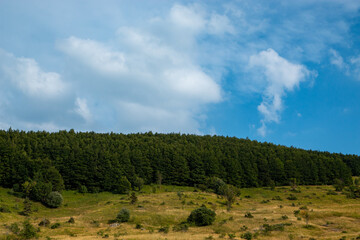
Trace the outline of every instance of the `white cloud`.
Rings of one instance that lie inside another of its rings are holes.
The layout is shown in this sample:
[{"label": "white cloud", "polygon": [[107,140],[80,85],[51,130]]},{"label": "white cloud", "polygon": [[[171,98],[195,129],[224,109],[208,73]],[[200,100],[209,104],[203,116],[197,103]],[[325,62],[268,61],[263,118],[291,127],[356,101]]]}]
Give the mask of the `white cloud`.
[{"label": "white cloud", "polygon": [[5,76],[5,78],[9,79],[16,87],[24,93],[32,97],[41,98],[55,98],[63,94],[66,90],[66,84],[62,80],[60,74],[53,72],[46,72],[41,69],[38,64],[34,59],[20,57],[18,58],[9,53],[0,50],[0,65]]},{"label": "white cloud", "polygon": [[59,48],[66,53],[71,56],[79,60],[85,64],[98,71],[102,73],[109,74],[120,74],[126,72],[126,67],[124,54],[120,52],[114,51],[100,43],[89,39],[82,39],[72,36],[59,44]]},{"label": "white cloud", "polygon": [[236,33],[235,32],[235,29],[233,25],[231,23],[228,17],[224,15],[214,14],[212,14],[210,19],[208,23],[208,28],[210,33],[219,35],[227,33],[232,34]]},{"label": "white cloud", "polygon": [[175,25],[185,29],[188,31],[198,32],[202,30],[205,26],[206,25],[206,21],[204,16],[201,12],[200,7],[195,5],[189,7],[177,4],[175,4],[171,9],[169,15],[170,19]]},{"label": "white cloud", "polygon": [[332,64],[336,66],[340,69],[344,69],[342,68],[346,67],[346,65],[341,55],[339,55],[339,54],[336,50],[332,49],[329,50],[329,51],[331,55],[330,62]]},{"label": "white cloud", "polygon": [[165,80],[169,86],[172,91],[176,92],[182,95],[186,98],[195,99],[201,102],[207,103],[214,102],[219,102],[221,99],[221,94],[219,85],[215,82],[210,77],[200,70],[196,69],[169,69],[164,72],[164,76]]},{"label": "white cloud", "polygon": [[90,122],[92,117],[91,114],[91,113],[88,107],[86,99],[83,99],[78,97],[75,101],[75,112],[81,116],[86,122]]},{"label": "white cloud", "polygon": [[359,80],[360,80],[360,55],[356,57],[352,57],[350,60],[351,65],[353,72],[354,76]]},{"label": "white cloud", "polygon": [[301,81],[305,81],[311,74],[309,70],[303,65],[292,63],[278,55],[279,54],[272,49],[268,49],[250,57],[249,64],[250,68],[256,71],[261,71],[261,73],[265,79],[265,87],[262,93],[263,101],[258,107],[258,110],[264,118],[261,121],[261,126],[258,130],[258,133],[262,136],[266,136],[267,128],[266,124],[272,122],[279,123],[280,119],[280,115],[283,109],[283,102],[282,98],[285,96],[287,91],[291,91],[296,87],[298,87]]},{"label": "white cloud", "polygon": [[336,66],[348,76],[353,76],[357,79],[360,79],[360,56],[353,56],[345,60],[343,58],[336,50],[332,49],[330,49],[331,58],[330,59],[330,63]]},{"label": "white cloud", "polygon": [[[197,33],[209,31],[207,26],[212,20],[212,26],[218,35],[231,30],[227,28],[230,23],[219,15],[214,15],[213,20],[209,19],[201,7],[195,5],[185,6],[176,4],[171,9],[167,17],[150,21],[150,26],[145,28],[121,27],[116,31],[116,38],[106,43],[88,39],[82,39],[74,36],[60,42],[59,49],[84,66],[84,72],[98,72],[100,76],[81,77],[77,79],[81,86],[86,86],[82,90],[82,95],[93,98],[94,94],[105,95],[107,107],[116,109],[117,119],[117,125],[122,131],[139,129],[166,132],[172,131],[193,132],[199,132],[201,117],[204,113],[203,108],[206,104],[222,102],[222,93],[218,76],[215,77],[204,71],[195,57],[196,41]],[[97,113],[102,106],[92,107],[91,113],[84,99],[77,98],[75,111],[87,121],[91,119],[95,121],[102,120]],[[174,28],[177,34],[182,36],[188,44],[184,44],[174,37]],[[157,28],[165,29],[160,35]],[[84,81],[91,82],[91,87],[86,85]],[[222,24],[224,31],[219,31]],[[98,100],[99,104],[105,104]]]}]

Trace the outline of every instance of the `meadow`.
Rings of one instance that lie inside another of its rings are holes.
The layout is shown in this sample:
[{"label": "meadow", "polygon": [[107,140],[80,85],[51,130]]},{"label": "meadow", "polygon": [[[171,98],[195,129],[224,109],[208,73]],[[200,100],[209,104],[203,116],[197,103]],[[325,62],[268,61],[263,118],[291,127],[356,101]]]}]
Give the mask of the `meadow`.
[{"label": "meadow", "polygon": [[[22,222],[28,218],[33,225],[40,230],[38,233],[39,239],[143,239],[155,240],[160,239],[166,240],[185,239],[203,240],[218,239],[250,239],[249,234],[255,239],[360,239],[360,199],[348,199],[344,193],[334,191],[334,186],[301,186],[298,191],[292,191],[290,187],[262,188],[243,188],[240,195],[233,205],[231,211],[227,211],[225,199],[213,193],[203,192],[192,187],[166,186],[145,186],[137,195],[137,200],[136,204],[131,204],[129,195],[114,194],[105,192],[94,194],[87,193],[83,194],[75,191],[63,191],[64,202],[61,207],[54,209],[47,208],[36,202],[32,202],[32,214],[28,217],[18,214],[23,210],[23,200],[9,193],[10,189],[0,188],[0,209],[5,209],[9,211],[0,211],[0,239],[9,239],[12,234],[9,228],[13,223],[18,223],[21,229]],[[187,229],[177,229],[180,223],[186,221],[191,211],[199,207],[203,204],[216,212],[216,220],[212,225],[204,227],[191,226]],[[109,224],[123,207],[130,210],[130,219],[128,223],[114,224]],[[47,219],[51,222],[47,228],[37,226],[43,219]],[[68,222],[70,218],[74,219],[73,223]]]}]

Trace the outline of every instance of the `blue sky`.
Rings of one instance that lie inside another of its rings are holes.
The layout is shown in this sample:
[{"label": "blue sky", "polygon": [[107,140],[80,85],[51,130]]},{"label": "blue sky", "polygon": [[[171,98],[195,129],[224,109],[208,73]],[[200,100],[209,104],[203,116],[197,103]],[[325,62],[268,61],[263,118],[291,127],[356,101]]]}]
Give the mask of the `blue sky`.
[{"label": "blue sky", "polygon": [[174,132],[233,136],[308,149],[355,154],[360,154],[360,2],[356,0],[280,1],[257,0],[247,1],[96,1],[88,0],[38,1],[0,0],[0,129],[42,130],[53,131],[72,128],[78,131],[112,132]]}]

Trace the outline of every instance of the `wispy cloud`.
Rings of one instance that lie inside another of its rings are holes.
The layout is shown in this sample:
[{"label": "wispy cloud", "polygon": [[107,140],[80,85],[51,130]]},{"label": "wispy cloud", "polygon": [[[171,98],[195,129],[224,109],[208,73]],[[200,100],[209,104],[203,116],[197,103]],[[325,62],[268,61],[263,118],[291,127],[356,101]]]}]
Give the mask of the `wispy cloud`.
[{"label": "wispy cloud", "polygon": [[77,97],[75,103],[75,112],[79,114],[86,122],[90,122],[92,118],[91,113],[88,107],[86,99],[84,99]]},{"label": "wispy cloud", "polygon": [[261,136],[265,136],[267,131],[266,124],[272,122],[279,123],[280,119],[280,115],[283,109],[283,98],[286,94],[286,92],[291,91],[295,88],[298,87],[301,81],[305,81],[311,74],[309,70],[303,65],[292,63],[280,56],[272,49],[268,49],[250,57],[249,64],[250,68],[254,68],[262,74],[266,82],[266,86],[262,94],[262,103],[258,106],[258,110],[263,117],[260,128],[258,128],[258,132]]}]

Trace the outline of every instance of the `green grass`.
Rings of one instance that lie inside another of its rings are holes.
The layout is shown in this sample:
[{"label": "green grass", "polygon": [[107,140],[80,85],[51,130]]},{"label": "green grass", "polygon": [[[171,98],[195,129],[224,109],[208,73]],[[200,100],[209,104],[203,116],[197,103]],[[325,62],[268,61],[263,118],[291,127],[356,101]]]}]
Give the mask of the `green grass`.
[{"label": "green grass", "polygon": [[[234,237],[239,240],[242,233],[248,232],[257,235],[257,239],[290,239],[307,239],[311,238],[332,239],[339,239],[345,235],[347,239],[356,238],[360,233],[360,201],[355,199],[348,199],[344,194],[332,195],[327,195],[328,190],[334,189],[330,186],[302,186],[300,193],[292,192],[289,187],[279,187],[272,191],[267,188],[250,188],[241,190],[241,195],[234,204],[230,212],[226,210],[225,200],[211,193],[199,192],[194,192],[194,187],[162,186],[154,194],[152,186],[145,186],[143,190],[137,194],[138,200],[137,204],[131,205],[128,195],[118,195],[109,193],[87,194],[82,194],[72,191],[63,191],[64,202],[62,206],[56,209],[49,209],[38,203],[32,202],[34,211],[30,217],[31,223],[37,226],[40,221],[45,218],[49,219],[51,224],[60,223],[60,227],[55,229],[40,227],[39,238],[67,239],[71,238],[82,239],[102,238],[107,236],[112,239],[204,239],[211,236],[215,239]],[[8,227],[13,223],[17,223],[21,226],[26,217],[19,215],[23,205],[23,199],[8,194],[8,189],[0,188],[0,205],[10,209],[10,213],[0,213],[0,235],[5,239],[10,233]],[[217,212],[216,220],[213,225],[205,227],[190,227],[187,232],[178,232],[172,231],[172,227],[186,220],[192,210],[203,204]],[[131,213],[130,221],[111,228],[107,221],[114,219],[121,208],[128,208]],[[264,224],[275,226],[274,231],[264,232]],[[166,226],[170,229],[169,234],[158,232],[159,229]],[[291,194],[295,195],[298,199],[292,202],[286,198]],[[309,226],[306,226],[305,211],[309,214]],[[75,218],[75,224],[67,223],[70,217]],[[246,218],[245,214],[250,212],[254,218]],[[182,200],[177,196],[179,191],[183,192]],[[275,227],[285,223],[284,229]],[[299,210],[299,216],[294,215],[295,210]],[[136,224],[141,224],[142,228],[136,229]]]}]

